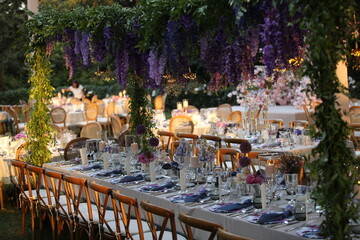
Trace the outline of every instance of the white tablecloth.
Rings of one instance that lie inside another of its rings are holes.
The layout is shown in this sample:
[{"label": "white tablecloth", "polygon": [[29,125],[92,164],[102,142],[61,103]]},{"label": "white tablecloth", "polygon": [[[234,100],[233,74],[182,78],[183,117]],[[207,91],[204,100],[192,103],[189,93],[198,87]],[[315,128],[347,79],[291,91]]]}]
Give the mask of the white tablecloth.
[{"label": "white tablecloth", "polygon": [[[304,239],[296,235],[294,231],[286,232],[283,230],[293,227],[294,225],[277,229],[272,229],[263,225],[253,224],[246,221],[246,218],[230,217],[225,214],[220,214],[211,212],[205,207],[208,205],[203,205],[194,207],[184,206],[186,205],[171,202],[167,197],[172,195],[175,193],[167,193],[163,195],[157,196],[138,191],[138,186],[130,185],[115,185],[108,182],[103,179],[98,179],[88,176],[93,171],[87,172],[70,172],[66,166],[62,166],[60,167],[53,163],[49,164],[45,164],[44,168],[61,172],[70,175],[88,179],[90,181],[119,190],[123,194],[137,198],[138,202],[142,201],[146,201],[165,208],[174,210],[176,218],[177,217],[180,212],[194,216],[203,219],[221,224],[230,232],[246,237],[259,240],[267,240],[271,239],[278,240],[297,240]],[[200,230],[194,229],[194,239],[208,239],[209,233]],[[182,232],[182,230],[178,220],[176,219],[177,226],[177,231]]]},{"label": "white tablecloth", "polygon": [[84,122],[86,121],[85,112],[83,111],[79,111],[77,112],[68,112],[67,114],[66,121],[66,125],[69,126],[73,126],[77,124],[77,123]]},{"label": "white tablecloth", "polygon": [[[270,106],[268,112],[268,114],[267,118],[270,119],[282,119],[284,122],[285,127],[287,127],[288,126],[290,121],[299,120],[306,120],[306,115],[303,109],[299,109],[293,106]],[[232,111],[241,111],[243,116],[245,115],[245,107],[241,106],[232,106]],[[209,110],[213,110],[212,111],[216,110],[216,108],[209,108]],[[262,120],[262,116],[260,116],[260,121]]]}]

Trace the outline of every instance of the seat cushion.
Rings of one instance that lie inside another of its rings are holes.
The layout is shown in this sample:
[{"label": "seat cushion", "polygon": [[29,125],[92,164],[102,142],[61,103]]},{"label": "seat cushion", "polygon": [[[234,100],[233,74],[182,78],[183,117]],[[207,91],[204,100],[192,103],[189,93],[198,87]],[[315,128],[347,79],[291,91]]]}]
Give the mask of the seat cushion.
[{"label": "seat cushion", "polygon": [[[66,196],[64,195],[60,195],[59,201],[60,203],[60,205],[67,205]],[[56,206],[54,205],[56,205],[56,201],[54,196],[51,196],[51,201],[52,205]],[[45,197],[43,198],[46,204],[50,204],[49,203],[47,199],[47,197]]]},{"label": "seat cushion", "polygon": [[[129,230],[131,235],[135,235],[138,234],[138,228],[136,219],[131,219],[130,222],[130,228]],[[143,232],[150,232],[150,229],[147,223],[147,222],[142,220],[141,222],[142,224]],[[110,221],[112,222],[108,222],[109,226],[113,231],[114,232],[116,232],[116,222],[114,221]],[[125,228],[122,221],[120,223],[121,235],[125,235]],[[105,227],[104,225],[105,231],[109,232],[106,225]]]},{"label": "seat cushion", "polygon": [[[168,231],[164,231],[164,234],[162,239],[166,240],[168,239],[172,239],[172,232]],[[144,235],[144,239],[152,239],[152,233],[150,232],[145,232]],[[180,240],[186,240],[187,238],[179,234],[177,234],[177,239]],[[138,240],[140,239],[140,235],[136,235],[132,236],[134,240]],[[156,232],[158,238],[160,234],[160,233],[160,231],[159,231]]]},{"label": "seat cushion", "polygon": [[[89,219],[89,217],[87,205],[86,203],[80,203],[79,205],[79,209],[82,214],[83,215],[85,219]],[[97,206],[93,204],[91,204],[92,213],[93,217],[93,222],[95,223],[99,223],[99,216]],[[107,210],[105,216],[106,221],[115,221],[115,219],[114,212],[111,210]],[[80,219],[82,218],[79,215]]]},{"label": "seat cushion", "polygon": [[[42,198],[47,197],[47,193],[45,189],[40,189],[40,195]],[[37,197],[37,193],[36,190],[32,190],[32,197]],[[28,197],[30,197],[29,192],[29,190],[25,190],[27,191],[24,191],[25,195]]]}]

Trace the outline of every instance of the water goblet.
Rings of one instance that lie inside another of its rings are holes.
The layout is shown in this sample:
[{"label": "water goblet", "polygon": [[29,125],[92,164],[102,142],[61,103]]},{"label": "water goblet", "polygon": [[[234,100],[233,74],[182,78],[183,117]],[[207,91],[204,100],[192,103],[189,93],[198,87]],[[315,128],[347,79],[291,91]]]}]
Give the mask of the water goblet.
[{"label": "water goblet", "polygon": [[298,184],[298,175],[296,172],[295,174],[291,173],[289,174],[285,174],[285,180],[287,191],[289,191],[291,194],[291,199],[288,204],[294,206],[295,206],[295,196]]}]

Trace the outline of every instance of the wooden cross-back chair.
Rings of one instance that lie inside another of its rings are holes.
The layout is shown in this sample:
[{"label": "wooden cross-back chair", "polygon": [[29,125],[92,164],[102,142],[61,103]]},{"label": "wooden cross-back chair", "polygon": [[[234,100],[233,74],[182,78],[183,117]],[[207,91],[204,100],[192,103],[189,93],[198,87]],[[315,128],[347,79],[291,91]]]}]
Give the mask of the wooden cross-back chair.
[{"label": "wooden cross-back chair", "polygon": [[[112,200],[115,217],[116,231],[119,237],[118,240],[125,238],[133,240],[135,237],[141,240],[144,240],[144,232],[150,232],[150,229],[146,221],[141,220],[141,217],[137,201],[137,199],[122,194],[118,192],[113,190],[112,193]],[[135,216],[132,216],[134,212]]]},{"label": "wooden cross-back chair", "polygon": [[[161,149],[167,151],[165,152],[169,152],[169,148],[172,141],[174,141],[175,137],[174,133],[167,131],[158,131],[158,133],[157,133],[161,142]],[[166,143],[166,139],[167,137],[167,141]]]},{"label": "wooden cross-back chair", "polygon": [[[144,233],[144,239],[163,240],[171,239],[174,240],[185,240],[186,238],[178,234],[176,230],[175,215],[173,210],[166,209],[152,204],[151,203],[142,201],[140,204],[142,208],[146,213],[145,216],[147,216],[146,219],[150,228],[151,232]],[[153,215],[155,215],[162,218],[162,221],[160,225],[160,230],[157,226],[154,221]],[[167,230],[168,224],[170,224],[170,228],[171,229]]]},{"label": "wooden cross-back chair", "polygon": [[222,146],[222,139],[220,137],[212,135],[201,135],[202,140],[203,139],[206,139],[206,141],[210,141],[214,143],[216,149],[217,148],[221,148]]},{"label": "wooden cross-back chair", "polygon": [[94,183],[95,182],[91,182],[87,185],[89,185],[89,191],[92,198],[92,202],[94,202],[97,208],[97,212],[99,225],[99,229],[100,239],[114,239],[117,237],[115,223],[114,224],[115,218],[114,212],[113,214],[111,210],[108,210],[112,201],[111,199],[112,189],[108,187]]},{"label": "wooden cross-back chair", "polygon": [[248,142],[247,140],[238,138],[227,138],[223,139],[223,140],[228,148],[233,148],[233,144],[240,145],[241,143]]},{"label": "wooden cross-back chair", "polygon": [[267,121],[266,119],[266,123],[270,126],[271,125],[277,125],[277,129],[282,128],[284,124],[283,120],[281,119],[268,119]]},{"label": "wooden cross-back chair", "polygon": [[[26,177],[27,189],[26,193],[29,200],[33,205],[33,209],[34,207],[36,212],[39,216],[39,224],[40,240],[42,236],[43,222],[47,214],[48,210],[47,200],[52,198],[49,192],[45,189],[41,189],[44,184],[44,169],[40,167],[30,165],[26,165],[25,175]],[[35,227],[35,219],[32,219],[32,232],[34,237]],[[54,226],[51,227],[54,229]],[[36,216],[33,217],[36,218]]]},{"label": "wooden cross-back chair", "polygon": [[[30,211],[31,217],[32,235],[32,239],[35,239],[34,231],[33,231],[35,227],[35,223],[36,211],[35,212],[36,203],[34,198],[30,198],[29,194],[30,193],[25,191],[26,187],[25,175],[26,163],[21,161],[12,160],[11,165],[15,173],[12,179],[13,182],[18,195],[19,203],[21,207],[21,214],[22,218],[21,222],[21,235],[24,235],[25,231],[25,215],[29,209]],[[31,193],[32,195],[32,190]]]},{"label": "wooden cross-back chair", "polygon": [[63,174],[55,171],[45,170],[44,177],[45,188],[47,192],[51,197],[46,199],[47,209],[42,213],[48,215],[52,229],[53,239],[59,239],[65,223],[68,227],[70,235],[70,239],[72,236],[73,222],[71,218],[68,213],[68,206],[70,203],[63,192],[65,191],[63,183]]},{"label": "wooden cross-back chair", "polygon": [[251,240],[253,239],[243,237],[230,233],[225,230],[219,228],[217,232],[217,234],[218,240]]},{"label": "wooden cross-back chair", "polygon": [[95,239],[96,230],[97,228],[98,222],[94,223],[94,216],[97,211],[96,206],[91,204],[91,201],[87,185],[87,180],[81,178],[70,176],[65,175],[63,178],[64,182],[64,187],[68,204],[68,213],[73,219],[73,227],[72,232],[74,235],[72,236],[77,238],[75,239],[80,239],[83,232],[88,236],[90,240]]},{"label": "wooden cross-back chair", "polygon": [[237,170],[238,164],[237,162],[240,157],[241,157],[241,153],[240,150],[232,148],[219,148],[217,152],[217,160],[216,165],[221,167],[222,169],[227,170],[228,168],[227,164],[225,160],[224,156],[227,155],[231,156],[232,170],[235,171]]},{"label": "wooden cross-back chair", "polygon": [[290,128],[301,127],[306,128],[310,126],[308,125],[310,125],[308,121],[304,120],[293,120],[295,121],[290,121],[289,124]]},{"label": "wooden cross-back chair", "polygon": [[188,240],[194,240],[194,239],[191,227],[195,228],[210,232],[210,236],[209,236],[208,240],[212,240],[215,239],[216,235],[218,229],[223,229],[222,225],[208,221],[190,216],[183,213],[180,213],[178,218],[179,218],[181,225],[183,228],[185,233]]},{"label": "wooden cross-back chair", "polygon": [[304,104],[303,107],[306,117],[307,122],[308,121],[311,126],[312,124],[313,126],[314,122],[313,118],[309,111],[308,107]]}]

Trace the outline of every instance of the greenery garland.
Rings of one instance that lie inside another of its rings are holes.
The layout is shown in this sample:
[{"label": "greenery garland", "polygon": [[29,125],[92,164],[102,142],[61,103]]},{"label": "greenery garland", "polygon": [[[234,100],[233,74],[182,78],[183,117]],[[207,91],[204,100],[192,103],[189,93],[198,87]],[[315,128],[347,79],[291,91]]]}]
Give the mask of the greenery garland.
[{"label": "greenery garland", "polygon": [[49,108],[50,102],[54,88],[52,87],[48,78],[51,72],[50,63],[45,54],[45,48],[36,47],[34,52],[27,56],[27,60],[30,64],[30,66],[33,71],[33,75],[30,77],[29,82],[31,86],[29,93],[29,101],[34,101],[34,107],[32,108],[31,117],[26,127],[26,132],[28,136],[27,141],[27,147],[30,151],[30,155],[28,160],[32,165],[42,166],[42,164],[50,161],[51,157],[51,153],[48,147],[52,140],[53,140],[52,135],[53,130],[50,125],[51,121],[50,120]]},{"label": "greenery garland", "polygon": [[319,1],[305,0],[292,0],[290,7],[294,12],[299,6],[303,6],[303,16],[301,21],[302,27],[310,32],[305,41],[309,45],[304,64],[304,74],[311,78],[310,90],[315,93],[323,102],[316,108],[315,119],[315,124],[319,131],[315,136],[322,139],[319,145],[313,150],[312,154],[315,160],[308,162],[312,175],[317,178],[317,185],[312,195],[324,211],[325,219],[322,224],[325,234],[334,239],[350,239],[349,219],[354,220],[358,217],[358,208],[353,201],[353,186],[357,184],[358,174],[355,168],[357,163],[345,143],[349,134],[347,123],[342,120],[342,114],[338,108],[337,95],[344,89],[336,75],[337,63],[349,54],[351,34],[352,29],[348,26],[353,17],[356,0],[333,0],[330,5],[328,0]]}]

